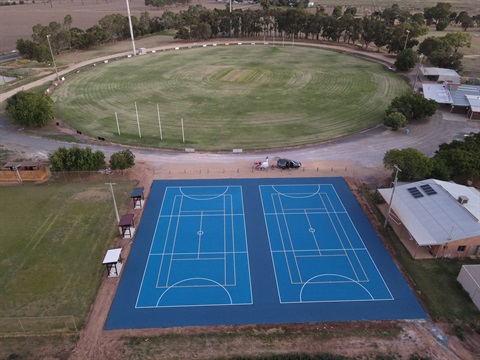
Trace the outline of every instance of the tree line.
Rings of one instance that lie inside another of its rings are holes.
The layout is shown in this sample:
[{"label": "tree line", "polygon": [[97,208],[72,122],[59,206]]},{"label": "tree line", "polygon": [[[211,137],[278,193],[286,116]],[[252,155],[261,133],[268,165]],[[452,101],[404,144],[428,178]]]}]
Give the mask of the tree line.
[{"label": "tree line", "polygon": [[455,140],[449,143],[445,143],[441,144],[433,157],[429,158],[418,150],[413,148],[401,149],[393,149],[386,152],[383,161],[385,168],[393,170],[396,164],[402,171],[397,174],[400,181],[413,181],[428,178],[433,178],[443,180],[457,180],[474,179],[480,177],[480,133],[473,133],[465,137],[465,141]]},{"label": "tree line", "polygon": [[[82,148],[76,146],[69,148],[61,147],[49,154],[48,157],[52,171],[96,171],[105,166],[105,155],[101,150],[93,151],[90,147]],[[124,170],[133,167],[135,164],[135,155],[128,149],[113,153],[110,158],[109,163],[111,170]]]},{"label": "tree line", "polygon": [[[443,30],[445,24],[460,24],[465,30],[473,26],[480,26],[480,14],[471,16],[464,11],[458,14],[451,10],[451,5],[447,3],[440,3],[430,8],[425,8],[423,12],[412,13],[401,8],[396,4],[381,11],[377,11],[369,15],[358,16],[356,7],[348,7],[336,6],[329,15],[322,6],[317,6],[313,12],[301,7],[304,2],[294,2],[297,7],[287,8],[271,6],[271,1],[264,0],[260,9],[235,9],[230,13],[227,3],[225,9],[208,9],[200,5],[192,5],[186,10],[175,13],[166,10],[161,16],[152,16],[146,11],[141,13],[140,18],[131,16],[134,36],[137,37],[162,31],[166,29],[175,29],[177,39],[198,41],[223,37],[236,37],[241,38],[262,37],[329,41],[360,45],[366,49],[374,45],[377,49],[386,48],[388,52],[396,54],[419,45],[419,37],[428,34],[430,24],[436,24],[437,30]],[[53,51],[57,54],[64,50],[78,49],[82,50],[103,44],[126,39],[130,36],[128,17],[118,13],[104,16],[97,24],[85,30],[72,26],[73,20],[72,15],[66,15],[62,24],[55,22],[45,25],[38,24],[33,27],[32,40],[17,39],[17,50],[25,57],[42,62],[50,60],[47,34]],[[457,53],[458,46],[454,45],[447,39],[433,37],[421,50],[425,55],[434,59],[432,65],[443,64],[447,67],[461,69],[461,54]],[[149,5],[156,6],[154,1],[147,0]],[[463,43],[468,45],[469,34]]]}]

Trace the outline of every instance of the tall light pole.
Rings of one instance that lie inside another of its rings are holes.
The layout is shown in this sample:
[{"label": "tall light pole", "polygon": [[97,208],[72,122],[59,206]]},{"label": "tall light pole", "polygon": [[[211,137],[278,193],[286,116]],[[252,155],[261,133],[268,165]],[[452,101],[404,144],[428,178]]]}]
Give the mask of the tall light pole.
[{"label": "tall light pole", "polygon": [[397,183],[398,175],[399,170],[401,173],[401,169],[396,165],[394,165],[395,171],[394,185],[393,188],[389,203],[388,211],[385,220],[384,227],[385,229],[388,223],[388,220],[390,216],[391,208],[396,187]]},{"label": "tall light pole", "polygon": [[232,35],[232,0],[230,0],[229,5],[229,13],[230,21],[229,36],[231,39]]},{"label": "tall light pole", "polygon": [[410,31],[410,30],[407,29],[406,32],[406,38],[403,50],[405,50],[407,45],[409,35]]},{"label": "tall light pole", "polygon": [[46,35],[51,55],[57,78],[57,81],[60,82],[60,80],[56,64],[54,57],[54,56],[50,41],[50,35]]},{"label": "tall light pole", "polygon": [[109,186],[113,201],[115,213],[116,214],[117,224],[120,223],[120,219],[117,206],[113,189],[113,186],[111,185],[116,185],[116,183],[105,183],[105,185]]},{"label": "tall light pole", "polygon": [[133,50],[133,56],[136,56],[136,50],[134,38],[133,32],[133,28],[131,18],[131,16],[129,4],[129,0],[126,0],[127,10],[128,19],[130,32],[132,44]]},{"label": "tall light pole", "polygon": [[418,65],[415,77],[412,91],[415,92],[415,88],[417,81],[419,73],[419,71],[421,67],[422,61],[424,57],[423,53],[422,55],[421,53],[419,56],[420,62],[419,60],[419,65]]}]

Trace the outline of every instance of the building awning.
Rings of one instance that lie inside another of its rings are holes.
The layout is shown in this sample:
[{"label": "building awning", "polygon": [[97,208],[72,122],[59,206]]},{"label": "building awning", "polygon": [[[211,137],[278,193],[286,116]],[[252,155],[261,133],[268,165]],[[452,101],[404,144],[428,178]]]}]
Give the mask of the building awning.
[{"label": "building awning", "polygon": [[435,84],[423,83],[422,86],[423,94],[426,99],[433,100],[440,104],[453,104],[454,101],[449,90],[447,85],[439,84]]},{"label": "building awning", "polygon": [[104,258],[103,263],[104,264],[112,264],[117,263],[120,258],[122,248],[116,248],[114,249],[112,249],[108,250]]},{"label": "building awning", "polygon": [[135,214],[126,214],[121,217],[119,224],[120,227],[124,227],[133,226],[134,222],[133,223],[134,215]]},{"label": "building awning", "polygon": [[141,198],[143,196],[144,188],[142,187],[138,188],[135,188],[132,192],[130,196],[132,198]]},{"label": "building awning", "polygon": [[471,111],[476,112],[480,112],[480,96],[472,95],[465,95],[469,104]]}]

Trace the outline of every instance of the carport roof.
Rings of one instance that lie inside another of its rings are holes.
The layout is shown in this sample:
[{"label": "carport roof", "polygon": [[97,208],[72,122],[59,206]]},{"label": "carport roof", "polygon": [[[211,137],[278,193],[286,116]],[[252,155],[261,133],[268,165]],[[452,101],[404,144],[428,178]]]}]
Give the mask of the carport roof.
[{"label": "carport roof", "polygon": [[[480,235],[480,192],[474,188],[448,182],[431,179],[412,183],[397,185],[392,203],[392,209],[419,245],[436,245]],[[393,188],[379,189],[380,194],[389,203]],[[468,198],[468,204],[462,204],[457,200],[461,195]],[[410,190],[415,187],[417,191]]]}]

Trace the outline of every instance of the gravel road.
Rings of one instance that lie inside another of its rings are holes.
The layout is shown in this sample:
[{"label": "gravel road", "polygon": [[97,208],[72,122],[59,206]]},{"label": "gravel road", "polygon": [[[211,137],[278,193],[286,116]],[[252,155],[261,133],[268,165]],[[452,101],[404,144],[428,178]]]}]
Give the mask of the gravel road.
[{"label": "gravel road", "polygon": [[[270,156],[288,157],[301,161],[304,165],[326,161],[348,162],[360,168],[375,170],[383,169],[382,160],[385,152],[391,149],[416,148],[429,156],[433,155],[439,144],[457,139],[463,139],[465,134],[472,132],[480,132],[480,121],[470,121],[465,115],[451,114],[447,108],[440,108],[433,117],[409,125],[409,134],[400,131],[394,132],[381,125],[375,128],[344,138],[325,143],[298,148],[264,152],[222,153],[176,152],[151,149],[132,149],[137,160],[148,164],[154,169],[169,164],[199,164],[251,162]],[[0,144],[3,148],[21,153],[23,158],[46,159],[48,153],[62,146],[71,147],[72,143],[57,142],[26,133],[22,130],[12,125],[4,118],[0,118]],[[101,150],[108,156],[123,147],[116,145],[111,145],[83,139],[79,146],[89,146],[96,150]],[[93,63],[120,56],[127,56],[128,52],[74,64],[60,73],[60,77],[76,69]],[[324,47],[340,49],[344,51],[356,52],[373,57],[377,61],[387,63],[393,60],[389,57],[376,53],[369,53],[331,46],[321,45]],[[25,86],[25,91],[29,88],[54,80],[56,75],[51,75]],[[0,103],[12,95],[16,91],[0,94]],[[156,48],[157,51],[173,47],[169,45]]]}]

